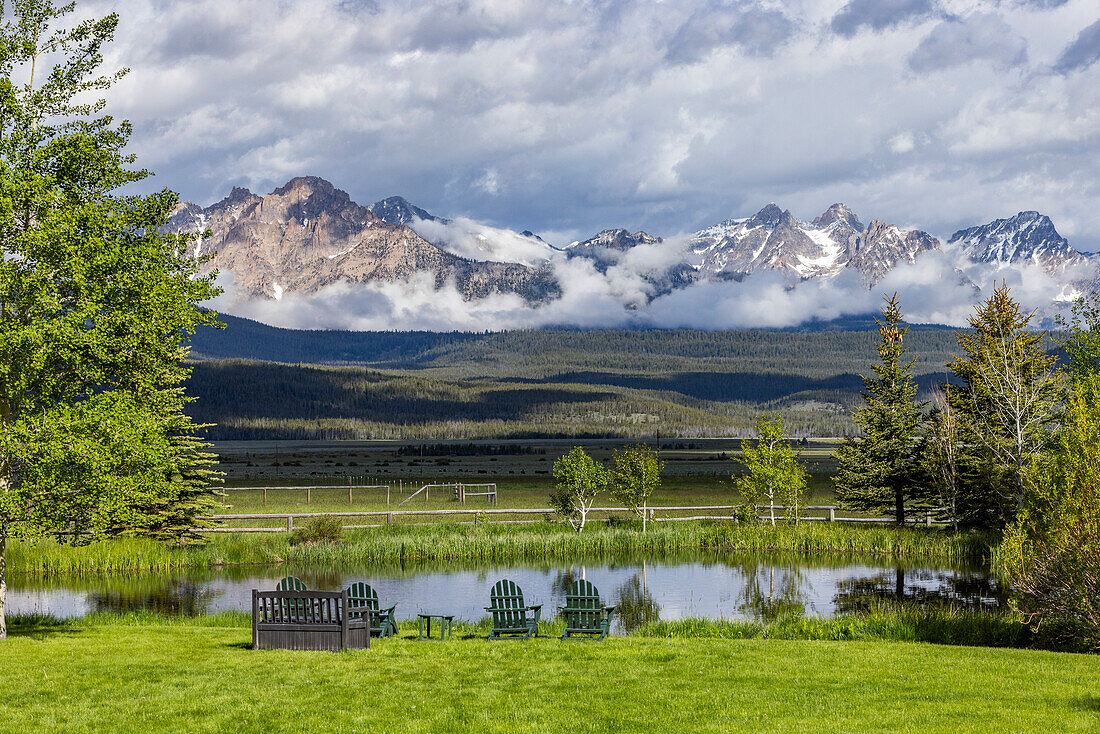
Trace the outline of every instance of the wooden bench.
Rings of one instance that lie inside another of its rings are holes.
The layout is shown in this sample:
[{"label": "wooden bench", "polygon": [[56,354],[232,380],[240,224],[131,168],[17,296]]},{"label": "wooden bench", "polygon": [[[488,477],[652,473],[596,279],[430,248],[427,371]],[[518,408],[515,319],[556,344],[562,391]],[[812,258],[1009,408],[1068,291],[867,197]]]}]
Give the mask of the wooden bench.
[{"label": "wooden bench", "polygon": [[253,649],[327,650],[336,651],[347,649],[368,649],[370,644],[370,621],[367,607],[349,607],[347,590],[336,592],[297,590],[260,591],[254,589],[252,593]]}]

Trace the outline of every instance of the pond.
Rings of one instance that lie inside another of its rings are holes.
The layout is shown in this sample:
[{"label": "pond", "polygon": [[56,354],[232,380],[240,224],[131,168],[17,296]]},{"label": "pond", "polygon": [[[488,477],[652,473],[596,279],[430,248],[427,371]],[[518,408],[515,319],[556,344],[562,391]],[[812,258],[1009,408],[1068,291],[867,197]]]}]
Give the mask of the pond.
[{"label": "pond", "polygon": [[1005,595],[997,579],[977,568],[918,565],[894,565],[880,560],[786,555],[752,556],[719,552],[696,552],[657,556],[578,560],[573,562],[413,563],[371,567],[310,567],[252,566],[165,575],[107,575],[95,578],[9,579],[8,608],[13,614],[40,613],[66,618],[102,611],[118,612],[143,609],[169,614],[192,615],[231,610],[250,611],[252,589],[272,589],[285,574],[298,575],[311,589],[338,590],[361,580],[375,586],[384,605],[396,604],[399,619],[415,618],[418,612],[447,613],[466,620],[482,619],[491,586],[501,578],[510,578],[523,588],[528,604],[542,603],[544,617],[554,617],[569,585],[580,577],[593,582],[607,603],[617,605],[616,632],[627,632],[644,622],[685,618],[767,620],[789,612],[826,617],[860,610],[879,599],[903,600],[920,604],[951,603],[967,607],[1000,607]]}]

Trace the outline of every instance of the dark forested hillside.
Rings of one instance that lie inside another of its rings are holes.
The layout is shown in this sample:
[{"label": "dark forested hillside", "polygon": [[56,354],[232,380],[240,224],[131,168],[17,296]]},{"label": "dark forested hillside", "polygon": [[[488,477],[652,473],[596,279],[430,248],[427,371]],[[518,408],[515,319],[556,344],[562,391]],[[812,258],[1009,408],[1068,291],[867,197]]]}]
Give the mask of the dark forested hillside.
[{"label": "dark forested hillside", "polygon": [[[863,375],[875,358],[876,331],[775,332],[758,330],[728,331],[521,331],[485,334],[413,332],[333,332],[278,329],[226,316],[227,330],[196,335],[192,356],[197,359],[188,390],[197,397],[191,411],[198,421],[216,423],[210,438],[344,438],[449,439],[536,436],[650,436],[744,435],[760,412],[781,411],[796,435],[845,435],[853,429],[849,411],[857,403]],[[908,340],[924,390],[943,375],[943,366],[957,342],[950,329],[913,329]]]}]

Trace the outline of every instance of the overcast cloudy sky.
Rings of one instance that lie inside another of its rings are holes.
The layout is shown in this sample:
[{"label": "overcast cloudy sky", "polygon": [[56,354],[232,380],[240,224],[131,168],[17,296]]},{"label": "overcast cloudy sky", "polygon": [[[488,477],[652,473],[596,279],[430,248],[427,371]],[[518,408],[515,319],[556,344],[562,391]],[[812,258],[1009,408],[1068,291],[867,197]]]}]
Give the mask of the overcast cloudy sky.
[{"label": "overcast cloudy sky", "polygon": [[947,235],[956,229],[1031,208],[1046,213],[1078,249],[1100,250],[1100,4],[1095,0],[844,0],[621,2],[482,0],[432,3],[346,0],[87,0],[79,5],[81,15],[118,10],[122,24],[108,64],[133,70],[110,94],[112,110],[135,123],[134,152],[157,176],[151,183],[207,205],[240,184],[264,194],[298,174],[326,176],[362,204],[397,193],[439,215],[471,217],[500,226],[536,230],[557,244],[616,225],[667,235],[750,214],[772,199],[802,218],[812,218],[833,201],[845,201],[860,214]]}]

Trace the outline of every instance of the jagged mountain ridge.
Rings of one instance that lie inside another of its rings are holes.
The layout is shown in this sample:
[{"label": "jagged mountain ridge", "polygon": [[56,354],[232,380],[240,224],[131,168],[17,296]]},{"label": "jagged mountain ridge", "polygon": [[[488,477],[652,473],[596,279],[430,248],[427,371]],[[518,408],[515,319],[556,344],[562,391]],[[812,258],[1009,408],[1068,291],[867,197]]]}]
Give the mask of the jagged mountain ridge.
[{"label": "jagged mountain ridge", "polygon": [[[870,288],[901,263],[911,263],[930,250],[944,250],[960,263],[1027,264],[1044,268],[1079,292],[1095,286],[1097,258],[1080,254],[1057,232],[1049,218],[1031,211],[956,232],[946,244],[924,231],[904,228],[873,219],[866,226],[848,206],[837,203],[807,223],[772,202],[751,217],[728,220],[694,233],[685,246],[683,237],[670,240],[621,228],[607,230],[558,250],[530,231],[519,233],[486,227],[470,220],[441,219],[400,196],[388,197],[363,208],[323,178],[299,176],[265,197],[236,186],[225,199],[205,208],[189,202],[179,206],[168,225],[169,230],[194,232],[210,229],[213,235],[192,248],[195,254],[217,252],[211,267],[233,274],[237,288],[246,296],[280,297],[287,292],[309,293],[341,281],[357,284],[403,281],[426,272],[436,288],[452,282],[468,300],[496,293],[517,293],[533,305],[554,299],[561,291],[555,263],[566,259],[587,258],[601,274],[622,263],[637,268],[649,299],[703,280],[740,279],[755,272],[774,271],[787,275],[792,283],[811,278],[829,278],[848,271],[856,272]],[[631,259],[630,252],[645,245],[643,257]],[[967,282],[963,264],[955,266],[961,282]]]},{"label": "jagged mountain ridge", "polygon": [[452,281],[465,298],[480,298],[493,293],[516,293],[531,301],[540,301],[556,293],[558,287],[549,271],[513,263],[473,261],[456,256],[428,242],[404,224],[384,221],[370,210],[351,201],[347,193],[318,177],[297,177],[263,198],[243,188],[234,188],[226,198],[204,209],[190,202],[180,205],[165,227],[170,231],[197,232],[209,229],[212,235],[192,246],[192,254],[217,253],[207,267],[232,274],[235,287],[246,296],[264,296],[279,299],[287,292],[309,293],[338,282],[362,283],[405,280],[423,272],[429,274],[437,288]]},{"label": "jagged mountain ridge", "polygon": [[847,268],[852,268],[871,284],[875,283],[900,262],[913,262],[920,253],[940,246],[938,240],[928,233],[917,230],[906,230],[874,219],[865,227],[852,210],[843,204],[834,204],[811,222],[798,221],[790,212],[770,203],[750,218],[729,220],[695,233],[690,243],[692,253],[699,259],[697,267],[702,271],[724,277],[742,277],[760,270],[781,271],[799,279],[834,276]]},{"label": "jagged mountain ridge", "polygon": [[1088,259],[1069,245],[1068,241],[1058,233],[1050,219],[1036,211],[1023,211],[1009,218],[995,220],[987,224],[959,230],[952,235],[947,244],[958,246],[973,262],[983,262],[1001,265],[1029,262],[1038,266],[1051,273],[1059,273],[1073,267],[1085,264]]}]

